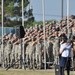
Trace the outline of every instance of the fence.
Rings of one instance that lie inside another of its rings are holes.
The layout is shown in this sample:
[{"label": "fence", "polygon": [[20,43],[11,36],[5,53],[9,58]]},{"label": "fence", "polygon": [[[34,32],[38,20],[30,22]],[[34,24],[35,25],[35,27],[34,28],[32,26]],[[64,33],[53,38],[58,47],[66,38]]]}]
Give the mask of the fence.
[{"label": "fence", "polygon": [[[10,27],[4,27],[3,30],[3,34],[7,34],[12,33],[14,34],[16,30],[16,28]],[[2,27],[0,27],[0,36],[2,36]]]}]

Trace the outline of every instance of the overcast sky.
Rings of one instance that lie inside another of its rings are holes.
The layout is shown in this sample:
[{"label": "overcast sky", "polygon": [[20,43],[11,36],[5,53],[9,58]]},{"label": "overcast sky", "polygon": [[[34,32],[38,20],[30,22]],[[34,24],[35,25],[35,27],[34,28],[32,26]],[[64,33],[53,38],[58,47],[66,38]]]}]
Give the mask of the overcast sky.
[{"label": "overcast sky", "polygon": [[[55,19],[59,21],[61,18],[61,0],[45,0],[45,20],[50,20]],[[42,0],[30,0],[31,5],[32,5],[34,16],[36,21],[40,21],[41,20],[42,22]],[[70,15],[73,15],[71,14],[75,15],[75,0],[70,0]],[[68,0],[63,0],[64,2],[64,16],[68,15],[67,14],[67,8],[66,10],[67,5],[66,1]]]}]

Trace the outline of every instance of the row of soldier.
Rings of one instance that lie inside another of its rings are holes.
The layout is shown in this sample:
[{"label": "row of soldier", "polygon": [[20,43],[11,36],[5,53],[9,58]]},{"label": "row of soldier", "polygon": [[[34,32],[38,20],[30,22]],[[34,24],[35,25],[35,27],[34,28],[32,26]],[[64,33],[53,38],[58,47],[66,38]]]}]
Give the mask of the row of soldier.
[{"label": "row of soldier", "polygon": [[[51,62],[55,63],[54,61],[58,58],[60,45],[62,43],[61,40],[63,40],[63,37],[67,37],[72,40],[73,40],[73,44],[74,54],[75,57],[75,24],[71,16],[70,18],[70,22],[68,28],[70,29],[67,29],[67,22],[65,18],[65,20],[61,20],[61,22],[60,23],[53,21],[54,22],[47,24],[49,23],[46,23],[45,30],[45,44],[44,43],[44,38],[43,25],[36,25],[33,27],[28,28],[30,29],[25,29],[26,34],[25,34],[24,38],[20,38],[22,39],[16,37],[16,34],[13,34],[11,33],[7,35],[4,35],[3,39],[4,38],[3,42],[4,41],[3,45],[4,53],[4,61],[5,67],[9,67],[11,64],[13,68],[22,68],[23,56],[22,57],[23,53],[23,52],[22,48],[24,43],[24,48],[25,54],[24,52],[25,58],[25,62],[24,66],[25,64],[28,68],[32,69],[30,68],[34,68],[41,69],[43,65],[44,59],[44,46],[45,46],[46,54],[46,62]],[[1,50],[0,48],[0,63],[2,66],[2,42],[0,45]],[[50,67],[50,65],[47,66]]]}]

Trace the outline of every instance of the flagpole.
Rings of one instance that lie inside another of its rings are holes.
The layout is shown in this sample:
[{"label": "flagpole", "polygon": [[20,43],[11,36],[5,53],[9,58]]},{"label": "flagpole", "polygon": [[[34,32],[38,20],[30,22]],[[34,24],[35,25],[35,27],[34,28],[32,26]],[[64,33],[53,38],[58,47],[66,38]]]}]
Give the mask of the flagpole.
[{"label": "flagpole", "polygon": [[[25,56],[24,45],[24,39],[23,42],[23,46],[22,47],[23,51],[22,49],[23,57],[22,55],[23,59],[22,69],[25,69],[25,65],[24,67],[25,63]],[[22,0],[22,25],[24,28],[24,0]]]},{"label": "flagpole", "polygon": [[4,0],[2,0],[2,66],[4,70],[4,53],[3,42],[3,32],[4,20]]},{"label": "flagpole", "polygon": [[43,26],[44,38],[44,68],[46,71],[46,55],[45,42],[45,2],[46,1],[42,0],[42,7],[43,19]]},{"label": "flagpole", "polygon": [[22,26],[24,26],[24,0],[22,0]]},{"label": "flagpole", "polygon": [[69,38],[69,0],[67,0],[67,23],[68,35],[68,40]]},{"label": "flagpole", "polygon": [[61,20],[63,17],[63,0],[61,2]]}]

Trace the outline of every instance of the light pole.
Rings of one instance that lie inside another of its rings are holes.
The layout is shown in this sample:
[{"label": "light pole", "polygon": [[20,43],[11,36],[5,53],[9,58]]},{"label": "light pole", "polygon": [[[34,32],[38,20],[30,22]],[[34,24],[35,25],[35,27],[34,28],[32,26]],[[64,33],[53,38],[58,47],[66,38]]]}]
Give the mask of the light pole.
[{"label": "light pole", "polygon": [[3,42],[3,32],[4,20],[4,0],[2,0],[2,66],[4,70],[4,53]]},{"label": "light pole", "polygon": [[44,68],[46,71],[46,55],[45,42],[46,42],[45,39],[45,2],[46,1],[42,0],[42,7],[43,19],[43,27],[44,39]]}]

